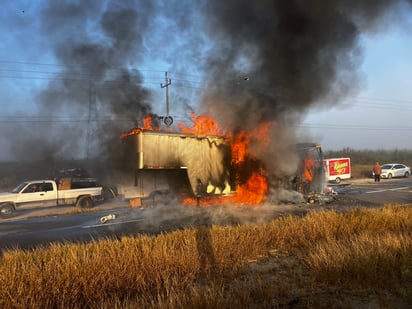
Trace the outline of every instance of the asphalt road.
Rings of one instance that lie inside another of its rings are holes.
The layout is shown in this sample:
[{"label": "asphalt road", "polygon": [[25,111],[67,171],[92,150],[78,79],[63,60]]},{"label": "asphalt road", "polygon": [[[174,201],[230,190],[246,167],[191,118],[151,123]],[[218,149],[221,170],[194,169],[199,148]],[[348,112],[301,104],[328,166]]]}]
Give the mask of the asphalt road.
[{"label": "asphalt road", "polygon": [[407,204],[412,203],[412,177],[409,178],[383,179],[379,182],[376,182],[372,179],[352,180],[339,186],[333,186],[338,195],[349,196],[357,200],[361,203],[363,202],[369,204],[381,205],[390,204]]},{"label": "asphalt road", "polygon": [[[84,242],[106,238],[118,238],[127,235],[133,235],[141,233],[158,233],[164,231],[175,230],[186,226],[183,222],[189,222],[189,220],[182,221],[177,219],[177,211],[172,211],[172,208],[166,208],[160,207],[151,209],[141,210],[124,205],[124,207],[117,206],[112,209],[98,210],[86,213],[70,215],[57,215],[29,218],[18,219],[0,223],[0,250],[17,248],[28,249],[49,244],[53,242]],[[179,218],[185,217],[189,218],[192,216],[190,212],[179,213]]]},{"label": "asphalt road", "polygon": [[92,212],[76,214],[70,214],[70,208],[61,208],[50,210],[33,210],[21,213],[15,218],[0,221],[0,252],[9,249],[17,248],[28,249],[56,242],[84,242],[106,238],[119,238],[126,235],[151,234],[170,231],[183,228],[209,224],[233,224],[257,222],[263,222],[281,216],[290,214],[303,215],[311,210],[322,209],[338,209],[343,205],[341,210],[356,206],[381,206],[387,204],[412,204],[412,178],[386,180],[376,183],[372,179],[354,180],[333,187],[337,194],[336,199],[329,204],[321,206],[315,205],[288,204],[282,205],[268,205],[258,208],[221,207],[189,208],[178,206],[160,206],[143,210],[129,207],[124,201],[113,201],[95,208]]}]

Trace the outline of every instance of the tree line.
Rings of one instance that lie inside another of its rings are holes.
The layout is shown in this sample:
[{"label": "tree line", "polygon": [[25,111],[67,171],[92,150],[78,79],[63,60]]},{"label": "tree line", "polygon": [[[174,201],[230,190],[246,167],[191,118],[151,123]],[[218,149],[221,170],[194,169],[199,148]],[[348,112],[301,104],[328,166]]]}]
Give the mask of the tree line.
[{"label": "tree line", "polygon": [[375,162],[386,163],[402,163],[408,165],[412,165],[412,150],[406,149],[384,150],[357,150],[350,148],[344,148],[340,150],[336,150],[324,151],[323,154],[324,158],[332,158],[347,157],[351,158],[351,164],[360,164],[362,165],[367,164],[371,165]]}]

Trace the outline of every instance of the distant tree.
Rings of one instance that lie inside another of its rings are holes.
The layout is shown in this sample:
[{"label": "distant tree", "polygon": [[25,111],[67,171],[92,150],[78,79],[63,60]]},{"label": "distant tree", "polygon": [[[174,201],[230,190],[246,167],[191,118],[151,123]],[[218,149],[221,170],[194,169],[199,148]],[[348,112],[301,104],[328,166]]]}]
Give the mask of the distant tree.
[{"label": "distant tree", "polygon": [[364,165],[368,164],[372,164],[377,161],[381,163],[402,163],[411,166],[412,164],[412,150],[405,149],[385,150],[382,149],[378,150],[356,150],[347,147],[340,150],[324,151],[324,158],[351,157],[351,164],[360,164]]}]

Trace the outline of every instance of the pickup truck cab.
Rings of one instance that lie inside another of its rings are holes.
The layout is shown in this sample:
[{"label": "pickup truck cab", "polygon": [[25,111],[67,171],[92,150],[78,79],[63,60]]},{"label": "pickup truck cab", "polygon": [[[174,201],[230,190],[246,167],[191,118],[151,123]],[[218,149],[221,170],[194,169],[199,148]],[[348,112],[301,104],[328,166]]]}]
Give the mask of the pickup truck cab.
[{"label": "pickup truck cab", "polygon": [[89,208],[93,206],[95,202],[102,200],[103,195],[102,194],[103,188],[98,186],[73,189],[69,188],[63,189],[59,189],[59,184],[53,180],[37,180],[35,181],[25,181],[9,192],[0,193],[0,217],[5,218],[12,216],[14,212],[20,209],[27,209],[39,207],[43,207],[65,205],[72,205],[85,208]]}]

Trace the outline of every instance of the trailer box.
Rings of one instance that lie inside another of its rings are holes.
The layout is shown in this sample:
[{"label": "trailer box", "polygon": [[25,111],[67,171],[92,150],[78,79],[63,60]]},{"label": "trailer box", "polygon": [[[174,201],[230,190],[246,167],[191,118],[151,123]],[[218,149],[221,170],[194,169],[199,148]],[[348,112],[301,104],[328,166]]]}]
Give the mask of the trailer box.
[{"label": "trailer box", "polygon": [[352,178],[351,177],[351,171],[350,158],[331,158],[329,159],[324,159],[325,175],[327,181],[330,182],[340,183],[343,180]]},{"label": "trailer box", "polygon": [[168,132],[150,131],[141,130],[140,132],[127,136],[123,140],[125,144],[126,154],[125,160],[129,161],[130,173],[123,175],[123,185],[119,186],[119,193],[129,198],[146,197],[154,192],[183,189],[188,185],[190,190],[195,196],[227,194],[231,192],[230,177],[230,146],[224,137],[204,135],[194,135]]}]

